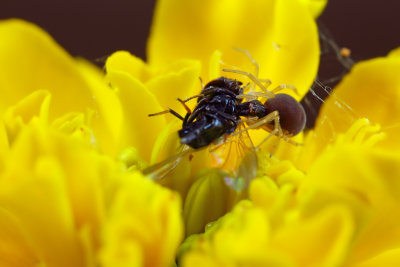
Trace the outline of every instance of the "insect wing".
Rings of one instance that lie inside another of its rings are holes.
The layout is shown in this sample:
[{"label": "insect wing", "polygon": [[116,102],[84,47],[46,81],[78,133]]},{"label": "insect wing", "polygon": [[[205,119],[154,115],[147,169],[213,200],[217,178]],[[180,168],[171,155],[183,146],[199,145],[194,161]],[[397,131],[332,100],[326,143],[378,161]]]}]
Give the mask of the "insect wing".
[{"label": "insect wing", "polygon": [[[209,148],[211,160],[210,166],[219,168],[226,172],[225,182],[232,188],[237,191],[241,191],[247,188],[252,180],[257,176],[257,156],[255,152],[255,148],[247,131],[244,131],[239,134],[232,134],[222,139],[219,143]],[[240,123],[236,131],[240,131],[245,125]]]},{"label": "insect wing", "polygon": [[162,161],[152,165],[144,169],[142,172],[153,180],[160,180],[163,178],[176,168],[177,165],[181,162],[184,157],[194,152],[194,149],[193,149],[186,145],[183,145],[179,152],[176,154]]}]

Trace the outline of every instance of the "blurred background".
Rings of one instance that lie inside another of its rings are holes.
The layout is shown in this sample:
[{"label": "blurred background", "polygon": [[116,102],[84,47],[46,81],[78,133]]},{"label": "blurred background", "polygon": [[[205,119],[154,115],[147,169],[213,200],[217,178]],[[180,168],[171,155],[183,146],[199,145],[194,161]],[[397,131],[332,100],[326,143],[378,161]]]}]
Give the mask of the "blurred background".
[{"label": "blurred background", "polygon": [[[98,59],[108,55],[117,50],[127,50],[140,57],[145,58],[145,47],[151,21],[155,0],[149,0],[67,0],[1,0],[0,19],[15,17],[23,18],[37,24],[46,30],[67,50],[73,55],[85,57],[90,60]],[[388,51],[400,45],[400,0],[390,0],[379,1],[371,0],[331,0],[319,20],[324,24],[338,44],[350,48],[352,52],[352,56],[356,61],[368,58],[385,55]]]},{"label": "blurred background", "polygon": [[[71,55],[84,57],[102,67],[107,56],[118,50],[127,50],[145,60],[146,39],[149,33],[155,0],[64,0],[1,0],[0,19],[18,17],[35,23],[50,33],[58,43],[66,49]],[[352,63],[366,59],[386,55],[390,50],[400,46],[400,0],[385,0],[379,2],[375,0],[330,0],[324,12],[318,21],[322,30],[321,49],[321,61],[319,73],[317,79],[328,87],[324,88],[315,83],[312,87],[321,99],[329,95],[325,92],[330,90],[350,68]],[[310,93],[301,101],[307,113],[307,126],[312,127],[321,102]],[[338,60],[338,55],[342,46],[351,49],[351,58]]]}]

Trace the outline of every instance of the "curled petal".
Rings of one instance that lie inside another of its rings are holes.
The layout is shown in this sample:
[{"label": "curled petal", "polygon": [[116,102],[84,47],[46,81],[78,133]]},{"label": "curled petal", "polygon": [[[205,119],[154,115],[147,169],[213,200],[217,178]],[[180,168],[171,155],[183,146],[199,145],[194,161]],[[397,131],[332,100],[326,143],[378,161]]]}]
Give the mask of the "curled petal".
[{"label": "curled petal", "polygon": [[346,144],[336,146],[329,149],[318,158],[308,173],[307,178],[300,188],[304,216],[309,216],[330,205],[339,203],[347,206],[353,215],[357,230],[352,252],[349,259],[349,263],[356,263],[367,259],[372,256],[387,250],[399,247],[400,233],[398,222],[400,219],[397,211],[400,207],[400,199],[398,195],[400,184],[397,179],[400,175],[400,156],[398,152],[371,148],[362,145]]},{"label": "curled petal", "polygon": [[111,84],[116,90],[122,106],[124,118],[118,148],[121,150],[128,146],[135,146],[144,160],[149,161],[152,147],[154,144],[158,134],[165,127],[166,123],[164,116],[157,116],[150,119],[147,115],[155,112],[153,110],[163,110],[153,93],[146,90],[142,84],[125,73],[114,71],[109,71],[107,76],[111,83]]},{"label": "curled petal", "polygon": [[[62,171],[59,165],[51,158],[44,158],[36,163],[34,179],[29,179],[28,169],[23,170],[18,174],[14,172],[10,177],[3,177],[0,195],[0,204],[17,218],[18,224],[23,225],[24,234],[28,241],[33,247],[35,255],[49,265],[64,266],[81,266],[83,260],[82,253],[78,238],[74,233],[74,225],[72,212],[65,182]],[[18,182],[15,178],[12,182],[8,181],[18,175],[22,179]]]},{"label": "curled petal", "polygon": [[11,19],[0,22],[0,34],[2,37],[2,42],[0,42],[0,60],[2,63],[0,67],[1,95],[0,108],[0,112],[6,108],[32,92],[40,89],[49,90],[53,97],[53,105],[50,110],[51,118],[57,117],[67,111],[79,111],[84,112],[87,106],[95,106],[90,89],[79,72],[76,68],[74,60],[45,32],[33,24],[19,20]]},{"label": "curled petal", "polygon": [[316,135],[320,135],[321,138],[328,139],[332,136],[345,132],[357,119],[366,118],[373,124],[378,124],[382,126],[382,131],[387,133],[387,138],[378,144],[381,146],[391,148],[399,146],[400,125],[398,121],[400,114],[400,77],[396,74],[400,72],[400,61],[398,57],[393,56],[384,58],[378,58],[362,62],[354,66],[352,70],[334,90],[334,94],[329,97],[324,104],[317,120]]},{"label": "curled petal", "polygon": [[39,264],[40,260],[35,254],[34,249],[29,243],[29,239],[24,236],[24,232],[18,219],[5,209],[1,207],[0,212],[0,254],[2,255],[0,259],[0,264],[3,266],[10,266],[14,267],[21,266],[33,266]]},{"label": "curled petal", "polygon": [[186,236],[193,234],[203,232],[207,224],[217,219],[228,211],[229,207],[228,205],[229,197],[229,187],[225,184],[223,174],[217,170],[211,169],[213,170],[205,170],[195,183],[191,187],[186,198],[183,212],[186,228]]},{"label": "curled petal", "polygon": [[106,266],[169,266],[173,263],[175,254],[183,234],[183,227],[180,213],[181,207],[180,199],[177,194],[159,186],[137,172],[130,173],[132,174],[122,176],[118,186],[119,190],[115,192],[109,211],[106,224],[103,230],[103,246],[100,252],[100,262]]},{"label": "curled petal", "polygon": [[15,105],[11,107],[5,112],[4,117],[5,125],[7,129],[8,137],[11,143],[17,136],[23,127],[28,124],[34,118],[38,118],[45,126],[48,122],[49,110],[51,95],[48,91],[44,90],[38,90],[27,96],[20,101]]},{"label": "curled petal", "polygon": [[[254,71],[254,67],[244,53],[234,51],[231,47],[236,47],[250,51],[260,66],[260,77],[272,80],[274,85],[289,84],[296,86],[302,95],[307,91],[313,80],[317,70],[319,58],[319,50],[317,29],[307,6],[295,1],[264,1],[260,0],[242,1],[201,1],[163,0],[157,3],[154,19],[148,44],[148,56],[150,64],[154,66],[160,66],[181,57],[201,60],[203,66],[207,66],[209,59],[214,51],[218,50],[222,52],[224,62],[237,67],[250,66],[246,71]],[[208,72],[203,68],[202,77],[208,80],[214,77],[208,77]]]},{"label": "curled petal", "polygon": [[353,266],[357,267],[364,267],[385,266],[396,266],[400,264],[400,250],[398,247],[397,249],[389,250],[382,253],[373,258],[356,265]]}]

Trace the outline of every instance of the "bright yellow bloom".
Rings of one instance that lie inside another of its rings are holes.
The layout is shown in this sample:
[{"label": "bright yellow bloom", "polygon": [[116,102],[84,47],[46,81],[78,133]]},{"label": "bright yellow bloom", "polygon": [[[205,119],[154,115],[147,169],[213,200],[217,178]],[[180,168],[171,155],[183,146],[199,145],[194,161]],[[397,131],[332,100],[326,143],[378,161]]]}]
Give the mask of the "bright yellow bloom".
[{"label": "bright yellow bloom", "polygon": [[[0,46],[0,72],[0,86],[1,90],[0,113],[5,112],[7,108],[15,104],[24,98],[30,103],[30,112],[16,108],[8,117],[12,116],[21,117],[23,123],[28,123],[33,111],[37,116],[42,102],[46,105],[41,115],[45,121],[51,123],[63,116],[69,116],[69,119],[80,114],[84,117],[85,124],[90,126],[96,133],[95,145],[101,150],[113,155],[119,152],[118,146],[122,121],[122,111],[118,100],[114,93],[104,84],[101,72],[89,63],[81,59],[74,60],[46,34],[39,28],[29,23],[17,20],[8,20],[0,22],[0,32],[2,39]],[[14,122],[10,121],[6,125],[14,127],[9,133],[11,141],[15,138],[17,127]]]},{"label": "bright yellow bloom", "polygon": [[[127,171],[126,166],[114,159],[115,155],[128,145],[132,145],[132,137],[126,136],[124,130],[128,126],[121,124],[127,115],[117,93],[108,87],[100,70],[81,59],[74,60],[44,32],[32,24],[17,19],[0,22],[1,43],[0,48],[1,67],[0,82],[2,97],[0,105],[3,120],[0,124],[0,266],[169,266],[173,264],[177,248],[183,236],[183,228],[181,216],[181,203],[179,195],[157,185],[136,171]],[[130,149],[130,158],[119,157],[127,164],[139,164],[143,161],[138,157],[134,160],[135,149]]]},{"label": "bright yellow bloom", "polygon": [[25,127],[13,145],[0,178],[0,221],[1,225],[0,254],[0,266],[7,266],[94,266],[99,264],[103,266],[171,266],[177,246],[181,240],[183,230],[181,221],[179,196],[155,184],[137,172],[128,173],[123,171],[119,165],[106,156],[100,155],[80,139],[74,139],[42,126],[35,118],[30,125]]},{"label": "bright yellow bloom", "polygon": [[[400,154],[397,149],[399,142],[398,136],[399,124],[397,119],[400,115],[397,104],[399,100],[399,80],[396,69],[400,66],[398,58],[392,53],[389,57],[371,60],[357,64],[352,71],[338,86],[324,105],[314,131],[310,132],[303,147],[303,160],[306,173],[288,171],[286,183],[282,183],[282,174],[270,170],[274,165],[270,163],[264,170],[267,176],[253,181],[250,190],[250,198],[253,202],[242,202],[235,209],[217,222],[201,236],[187,240],[182,249],[180,258],[183,266],[194,266],[207,263],[209,266],[397,266],[400,262],[398,251],[400,244],[399,212],[400,202],[399,196]],[[348,104],[351,110],[342,105]],[[360,117],[369,117],[369,121]],[[278,167],[282,171],[286,168]]]},{"label": "bright yellow bloom", "polygon": [[212,75],[213,66],[209,66],[210,56],[217,50],[223,54],[223,60],[227,63],[242,68],[249,63],[247,58],[231,48],[236,47],[250,51],[261,67],[260,72],[260,77],[270,79],[274,85],[287,84],[295,85],[303,96],[312,83],[318,68],[319,50],[317,28],[308,8],[314,1],[283,0],[275,1],[252,0],[248,1],[232,0],[219,1],[205,0],[207,1],[159,0],[156,5],[155,14],[148,45],[148,57],[150,66],[160,66],[180,58],[192,58],[202,60],[202,78],[208,81],[216,77]]},{"label": "bright yellow bloom", "polygon": [[[157,2],[154,19],[148,44],[148,65],[126,52],[120,51],[108,58],[106,65],[107,79],[120,96],[123,110],[127,110],[133,120],[127,122],[126,135],[137,137],[134,145],[145,159],[149,159],[149,144],[154,144],[150,162],[155,163],[177,153],[179,141],[176,133],[180,124],[171,122],[167,124],[166,120],[177,121],[172,115],[148,118],[147,114],[171,108],[183,115],[185,111],[176,98],[185,98],[195,95],[201,90],[199,76],[205,82],[221,76],[233,76],[221,71],[223,67],[239,69],[254,72],[254,66],[246,55],[232,49],[236,47],[250,51],[261,67],[258,77],[272,79],[272,87],[282,84],[294,84],[299,92],[299,96],[287,91],[299,99],[307,91],[315,76],[318,67],[319,49],[317,29],[313,17],[317,15],[317,8],[312,7],[315,1],[263,1],[259,0],[245,1],[200,1],[162,0]],[[187,234],[199,232],[207,223],[216,219],[232,208],[232,205],[243,197],[234,193],[223,181],[223,177],[217,171],[199,175],[197,171],[209,166],[206,151],[196,153],[190,163],[187,157],[183,159],[176,169],[160,182],[178,191],[185,198],[184,217],[187,227]],[[267,134],[263,131],[256,131],[251,135],[255,143],[264,139]],[[210,211],[207,203],[220,203]],[[286,153],[286,158],[291,158],[297,151]],[[246,77],[233,75],[245,83]],[[279,154],[292,149],[279,148]],[[188,105],[194,107],[194,100]],[[159,138],[154,143],[155,135]]]},{"label": "bright yellow bloom", "polygon": [[[272,79],[272,85],[289,84],[297,87],[299,94],[284,90],[299,99],[306,93],[316,75],[319,53],[317,29],[314,20],[323,11],[326,1],[310,0],[191,1],[175,0],[158,0],[148,46],[148,63],[124,51],[115,52],[106,62],[106,74],[82,59],[73,59],[44,32],[30,23],[14,20],[0,22],[0,113],[3,119],[0,126],[0,266],[173,266],[182,237],[187,237],[178,254],[179,265],[186,266],[396,266],[400,264],[399,192],[400,162],[399,144],[400,65],[399,48],[386,57],[358,63],[324,104],[315,129],[295,139],[304,145],[296,147],[272,137],[257,154],[258,166],[249,165],[257,176],[246,191],[228,185],[226,174],[217,168],[209,169],[209,151],[195,152],[191,161],[186,156],[175,169],[157,184],[137,170],[178,153],[179,140],[176,134],[180,122],[168,115],[149,118],[148,114],[171,108],[184,115],[185,110],[176,99],[194,96],[201,90],[199,76],[206,82],[220,76],[233,77],[246,83],[248,78],[223,72],[222,68],[239,69],[257,74],[255,67],[244,53],[237,52],[232,47],[248,50],[260,65],[258,77]],[[255,144],[267,136],[268,132],[255,130],[249,132]]]}]

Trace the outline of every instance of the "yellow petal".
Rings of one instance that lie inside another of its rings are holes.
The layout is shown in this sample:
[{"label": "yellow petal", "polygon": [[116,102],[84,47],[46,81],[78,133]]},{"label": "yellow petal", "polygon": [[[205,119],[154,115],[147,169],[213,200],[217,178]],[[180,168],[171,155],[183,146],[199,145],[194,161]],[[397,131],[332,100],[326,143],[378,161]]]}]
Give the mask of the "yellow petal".
[{"label": "yellow petal", "polygon": [[271,245],[274,249],[285,251],[289,257],[293,258],[298,266],[341,266],[345,260],[353,237],[354,225],[351,215],[345,207],[333,206],[328,208],[313,218],[307,221],[301,221],[292,225],[279,229]]},{"label": "yellow petal", "polygon": [[399,201],[400,183],[396,177],[400,177],[400,153],[392,151],[369,148],[362,145],[348,144],[333,147],[329,149],[318,158],[308,173],[307,179],[302,186],[301,193],[308,192],[309,196],[303,196],[304,211],[307,216],[316,212],[322,208],[335,203],[345,204],[351,211],[354,217],[357,229],[357,236],[349,261],[351,263],[357,263],[385,250],[400,247],[400,232],[398,211],[400,207]]},{"label": "yellow petal", "polygon": [[[267,176],[273,179],[277,184],[281,186],[284,184],[290,184],[296,186],[303,180],[304,174],[295,167],[291,161],[287,160],[280,160],[276,157],[271,157],[269,152],[258,152],[258,176]],[[289,147],[294,145],[288,144]]]},{"label": "yellow petal", "polygon": [[334,90],[334,94],[325,102],[318,118],[316,131],[324,131],[325,139],[329,139],[328,133],[332,136],[338,133],[345,132],[355,120],[365,117],[373,124],[380,124],[382,127],[382,131],[387,133],[387,138],[378,144],[389,148],[400,147],[399,137],[400,131],[400,126],[398,118],[400,115],[400,78],[397,74],[400,70],[400,60],[396,57],[387,57],[385,58],[378,58],[362,62],[355,65],[351,71]]},{"label": "yellow petal", "polygon": [[[36,173],[29,178],[29,170],[22,170],[20,174],[13,173],[11,177],[3,177],[0,195],[0,204],[17,218],[19,223],[24,226],[24,231],[30,243],[34,249],[35,254],[49,265],[60,266],[81,266],[82,260],[82,254],[77,237],[74,234],[74,225],[72,213],[66,186],[60,166],[51,158],[45,158],[35,164],[33,171]],[[11,184],[10,180],[19,174],[22,181],[14,180]]]},{"label": "yellow petal", "polygon": [[399,47],[395,49],[394,49],[391,51],[390,52],[388,55],[390,57],[395,57],[399,58],[400,56],[400,47]]},{"label": "yellow petal", "polygon": [[89,111],[94,113],[92,124],[96,136],[105,152],[115,155],[115,142],[119,138],[118,134],[121,129],[121,107],[114,93],[104,84],[102,75],[99,70],[87,62],[80,60],[76,61],[63,50],[48,34],[33,24],[21,20],[11,19],[0,22],[0,33],[2,40],[0,47],[0,89],[0,112],[13,105],[28,95],[38,90],[47,90],[52,95],[52,103],[49,108],[48,114],[50,121],[69,112],[77,112],[85,114]]},{"label": "yellow petal", "polygon": [[[301,167],[303,170],[307,170],[314,160],[327,146],[336,143],[337,137],[344,134],[350,136],[355,140],[360,137],[367,135],[376,135],[370,141],[377,146],[390,149],[400,148],[400,144],[398,136],[400,135],[400,124],[398,118],[400,115],[400,78],[397,74],[400,70],[400,58],[394,55],[396,52],[390,56],[383,58],[377,58],[361,62],[355,65],[351,71],[334,90],[325,102],[322,107],[314,129],[307,134],[304,143],[304,147],[298,161],[297,166]],[[351,133],[353,127],[362,134]],[[359,124],[365,124],[361,127],[354,127]]]},{"label": "yellow petal", "polygon": [[143,60],[131,54],[127,51],[117,51],[107,58],[105,67],[107,71],[118,71],[125,72],[130,75],[134,78],[144,83],[153,75],[150,69]]},{"label": "yellow petal", "polygon": [[19,133],[23,127],[29,123],[32,119],[36,117],[40,119],[40,120],[45,126],[48,122],[48,114],[50,103],[51,95],[48,91],[42,90],[38,90],[27,96],[17,103],[16,105],[9,108],[4,115],[5,127],[6,125],[9,140],[11,144]]},{"label": "yellow petal", "polygon": [[[185,99],[199,93],[201,89],[199,80],[200,74],[200,65],[197,61],[181,59],[170,63],[163,68],[151,68],[145,64],[142,60],[124,51],[118,51],[112,55],[107,59],[106,66],[107,71],[113,71],[122,72],[128,75],[133,79],[138,81],[144,84],[146,89],[153,93],[156,97],[160,104],[164,109],[171,108],[181,114],[185,111],[183,107],[176,99],[177,98]],[[155,109],[153,113],[158,112]],[[173,117],[169,115],[168,119]]]},{"label": "yellow petal", "polygon": [[216,262],[211,258],[206,255],[199,253],[193,252],[195,253],[192,253],[183,258],[182,266],[202,266],[217,267],[221,267],[222,265],[220,263]]},{"label": "yellow petal", "polygon": [[94,104],[89,88],[76,68],[74,60],[45,32],[33,24],[19,20],[11,19],[0,22],[0,34],[2,38],[0,45],[0,82],[1,91],[0,112],[9,106],[17,102],[22,98],[34,91],[41,89],[47,90],[51,92],[54,104],[50,110],[51,119],[60,115],[66,111],[79,111],[84,112],[87,106],[93,106]]},{"label": "yellow petal", "polygon": [[22,266],[33,266],[39,263],[39,259],[37,257],[34,253],[34,249],[30,246],[18,221],[12,214],[3,208],[0,208],[0,255],[1,253],[0,262],[0,266],[9,266],[13,267]]},{"label": "yellow petal", "polygon": [[100,253],[100,261],[107,266],[169,266],[173,263],[176,251],[183,234],[183,228],[180,211],[181,205],[179,197],[174,193],[152,182],[137,172],[134,172],[127,175],[123,176],[111,204],[107,220],[103,233],[103,241],[104,245]]},{"label": "yellow petal", "polygon": [[[37,123],[33,123],[27,127],[26,126],[14,146],[6,167],[9,173],[7,177],[1,180],[5,183],[11,183],[16,184],[16,180],[21,179],[21,183],[32,183],[32,187],[38,187],[38,194],[40,194],[40,184],[37,186],[35,180],[33,175],[37,172],[31,169],[43,161],[43,164],[48,164],[48,174],[55,182],[62,184],[65,188],[66,192],[58,192],[53,194],[59,194],[61,198],[67,198],[68,202],[54,205],[69,205],[69,215],[62,206],[58,208],[63,215],[58,215],[59,220],[63,220],[58,224],[64,225],[63,218],[68,215],[73,217],[73,222],[68,222],[79,228],[84,225],[89,224],[91,228],[91,241],[98,244],[98,230],[104,214],[104,208],[102,205],[102,193],[99,176],[99,173],[103,173],[102,178],[108,177],[111,169],[110,160],[98,155],[93,151],[91,146],[81,140],[60,134],[46,128]],[[36,208],[33,204],[26,200],[30,197],[20,199],[22,203],[31,209]],[[47,195],[51,199],[50,193],[43,193],[43,197]],[[48,222],[53,224],[57,228],[57,222]],[[41,177],[44,174],[38,173],[37,176]],[[54,169],[55,174],[49,173]],[[24,174],[26,173],[33,173],[31,175]],[[52,178],[53,176],[57,176],[59,178]],[[45,210],[39,212],[49,212]],[[67,194],[65,197],[61,194]]]},{"label": "yellow petal", "polygon": [[209,170],[205,170],[191,187],[185,200],[183,214],[186,227],[186,236],[197,233],[203,232],[207,223],[214,221],[224,214],[228,211],[229,189],[227,185],[225,184],[223,174],[213,169]]},{"label": "yellow petal", "polygon": [[[158,75],[146,83],[146,87],[156,96],[161,106],[165,108],[170,108],[176,111],[180,114],[185,114],[186,112],[182,105],[177,100],[177,98],[185,99],[200,93],[201,89],[199,78],[200,76],[200,66],[199,62],[186,60],[182,62],[176,62],[175,64],[184,65],[179,67],[179,71],[166,71],[166,73]],[[187,103],[190,106],[194,107],[196,102],[193,100]],[[169,117],[173,119],[177,119],[170,115]]]},{"label": "yellow petal", "polygon": [[[120,141],[121,131],[123,131],[123,114],[122,105],[115,92],[108,87],[104,80],[104,73],[90,63],[82,59],[78,59],[76,62],[77,68],[85,81],[96,104],[95,108],[88,107],[83,114],[85,114],[87,122],[86,123],[93,131],[94,136],[98,145],[102,151],[113,156],[120,152],[117,145]],[[90,112],[94,114],[90,116]]]},{"label": "yellow petal", "polygon": [[2,170],[6,159],[8,158],[9,152],[9,142],[6,130],[4,123],[0,123],[0,170]]},{"label": "yellow petal", "polygon": [[313,17],[315,18],[319,17],[325,8],[328,2],[328,0],[300,0],[301,3],[307,6],[308,6],[308,8]]},{"label": "yellow petal", "polygon": [[249,190],[249,194],[251,199],[255,205],[261,206],[267,209],[272,206],[278,194],[279,190],[276,184],[272,179],[266,177],[262,177],[257,179],[256,179],[252,182]]},{"label": "yellow petal", "polygon": [[125,149],[119,154],[117,159],[122,162],[125,166],[126,168],[131,170],[132,168],[141,170],[145,168],[147,164],[141,158],[136,148],[132,147],[128,147]]},{"label": "yellow petal", "polygon": [[[182,57],[202,60],[202,66],[207,66],[212,53],[216,50],[223,52],[223,60],[227,63],[242,68],[250,63],[249,59],[242,53],[233,50],[232,47],[236,47],[250,51],[260,66],[260,77],[271,79],[275,85],[284,84],[290,84],[296,86],[302,95],[307,91],[313,80],[317,70],[319,58],[319,50],[317,30],[312,17],[309,13],[308,8],[297,1],[264,1],[260,0],[242,1],[200,1],[162,0],[157,3],[155,14],[148,46],[148,59],[152,66],[164,65],[169,62]],[[202,75],[205,80],[209,79],[207,70],[203,69]]]},{"label": "yellow petal", "polygon": [[380,254],[373,258],[361,263],[353,266],[357,267],[366,267],[385,266],[392,267],[399,266],[400,264],[400,250],[399,248],[391,250],[387,251],[386,251]]},{"label": "yellow petal", "polygon": [[155,142],[159,132],[164,128],[166,124],[164,116],[157,116],[150,118],[147,115],[163,109],[159,104],[155,96],[147,90],[145,88],[142,84],[125,73],[114,71],[108,71],[107,77],[110,81],[112,86],[117,90],[117,93],[122,105],[124,118],[123,121],[124,123],[121,131],[120,142],[118,146],[120,151],[126,147],[131,146],[136,147],[144,160],[148,161],[150,160],[151,150]]}]

